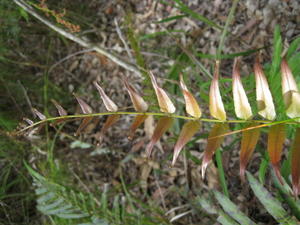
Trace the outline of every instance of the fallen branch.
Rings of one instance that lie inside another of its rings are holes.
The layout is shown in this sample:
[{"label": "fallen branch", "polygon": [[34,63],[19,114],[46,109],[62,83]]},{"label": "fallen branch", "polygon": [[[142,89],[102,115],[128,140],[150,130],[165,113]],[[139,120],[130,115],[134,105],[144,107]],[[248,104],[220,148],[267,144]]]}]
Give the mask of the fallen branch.
[{"label": "fallen branch", "polygon": [[28,13],[33,16],[56,32],[73,41],[86,48],[92,49],[97,52],[105,56],[117,64],[125,69],[135,73],[141,76],[140,70],[134,65],[128,63],[124,61],[117,56],[107,51],[102,47],[96,45],[85,39],[87,38],[83,37],[79,37],[60,28],[51,22],[40,15],[28,4],[25,1],[21,0],[13,0],[14,2]]}]

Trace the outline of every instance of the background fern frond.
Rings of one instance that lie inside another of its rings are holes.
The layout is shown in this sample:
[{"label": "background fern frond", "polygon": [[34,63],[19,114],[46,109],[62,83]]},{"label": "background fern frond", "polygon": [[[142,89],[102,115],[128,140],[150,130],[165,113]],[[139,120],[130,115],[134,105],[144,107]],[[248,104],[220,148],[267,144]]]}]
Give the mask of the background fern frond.
[{"label": "background fern frond", "polygon": [[77,193],[73,190],[69,190],[63,186],[46,179],[45,177],[38,173],[25,163],[25,165],[33,178],[33,185],[35,188],[35,192],[37,196],[36,203],[37,201],[37,209],[43,214],[49,216],[55,216],[60,218],[72,220],[77,220],[79,223],[83,219],[89,223],[86,224],[108,224],[105,218],[98,219],[98,216],[94,215],[85,207],[86,196],[81,193]]},{"label": "background fern frond", "polygon": [[[203,196],[198,195],[197,199],[194,202],[196,206],[200,205],[203,210],[210,214],[218,214],[219,216],[216,220],[223,225],[232,224],[241,224],[239,225],[250,224],[255,225],[256,223],[243,213],[236,204],[231,201],[228,197],[223,194],[219,192],[215,191],[213,194],[215,198],[217,203],[213,203],[212,201],[208,199]],[[294,225],[298,224],[297,219],[292,216],[289,210],[285,209],[282,205],[280,201],[273,197],[271,193],[255,178],[251,174],[247,172],[247,177],[254,195],[259,199],[263,206],[277,222],[281,225]],[[294,199],[289,199],[289,201],[293,202],[294,208],[297,204],[299,208],[299,203]],[[283,187],[282,187],[284,191],[288,186]],[[287,202],[286,198],[282,200]],[[277,179],[274,174],[273,178]],[[282,184],[276,183],[280,186]],[[297,215],[294,212],[293,215]],[[220,209],[219,204],[221,207]]]}]

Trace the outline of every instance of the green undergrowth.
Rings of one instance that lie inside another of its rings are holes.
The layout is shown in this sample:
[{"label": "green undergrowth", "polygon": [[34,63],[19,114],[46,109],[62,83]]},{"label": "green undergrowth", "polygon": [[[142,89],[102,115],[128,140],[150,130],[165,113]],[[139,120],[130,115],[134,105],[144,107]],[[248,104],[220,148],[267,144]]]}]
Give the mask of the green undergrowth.
[{"label": "green undergrowth", "polygon": [[[47,178],[38,173],[29,166],[25,164],[29,172],[33,178],[33,184],[37,198],[37,209],[43,214],[48,216],[52,224],[64,224],[97,225],[120,224],[169,224],[166,220],[161,217],[147,216],[146,211],[153,211],[153,209],[149,209],[149,206],[143,205],[139,200],[135,199],[127,189],[126,184],[123,183],[123,185],[125,195],[116,192],[115,188],[105,188],[103,191],[94,193],[85,191],[85,192],[77,190],[75,187],[68,185],[62,185],[60,181]],[[128,207],[132,209],[128,213]]]},{"label": "green undergrowth", "polygon": [[[28,149],[29,145],[23,142],[17,141],[3,134],[1,129],[0,138],[0,168],[1,166],[0,175],[0,200],[1,204],[0,211],[0,224],[19,224],[23,223],[30,224],[37,224],[33,218],[37,215],[34,209],[35,205],[35,197],[30,189],[31,185],[31,179],[23,165],[23,160],[28,160],[30,152]],[[5,127],[7,127],[8,119],[5,118],[6,123]],[[3,119],[2,114],[1,117]]]},{"label": "green undergrowth", "polygon": [[[282,225],[294,225],[298,224],[299,220],[300,212],[300,204],[299,200],[292,199],[287,192],[291,191],[286,183],[283,185],[279,184],[277,179],[274,174],[272,177],[276,185],[280,192],[280,194],[275,197],[256,179],[249,173],[247,173],[248,182],[249,182],[253,195],[256,196],[264,208],[274,219],[274,223]],[[237,205],[231,201],[228,197],[218,191],[214,191],[209,194],[210,198],[206,197],[203,195],[198,196],[193,203],[197,210],[204,211],[210,216],[215,215],[218,222],[223,225],[241,225],[243,224],[256,225],[257,223],[251,219],[241,211]],[[284,207],[284,205],[288,205],[288,207]]]}]

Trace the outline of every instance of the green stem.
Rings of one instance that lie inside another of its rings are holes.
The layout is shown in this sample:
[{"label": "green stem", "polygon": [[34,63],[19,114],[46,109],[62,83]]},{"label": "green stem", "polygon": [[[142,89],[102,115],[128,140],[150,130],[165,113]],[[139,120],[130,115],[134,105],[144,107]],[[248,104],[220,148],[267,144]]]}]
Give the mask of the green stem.
[{"label": "green stem", "polygon": [[216,156],[217,167],[218,169],[219,178],[224,195],[228,197],[229,199],[229,193],[227,188],[227,184],[224,171],[222,159],[222,154],[220,150],[221,149],[218,149],[215,154]]},{"label": "green stem", "polygon": [[[106,112],[102,113],[82,114],[74,115],[70,115],[62,116],[47,118],[47,119],[36,122],[24,128],[13,134],[17,135],[29,129],[39,125],[46,122],[49,122],[58,120],[77,119],[89,117],[103,116],[114,115],[145,115],[149,116],[168,117],[187,120],[196,120],[205,122],[222,123],[250,123],[254,122],[257,123],[261,123],[261,125],[256,126],[248,128],[247,129],[248,130],[264,127],[270,126],[278,124],[298,124],[300,123],[295,121],[299,119],[300,119],[300,117],[296,117],[296,118],[279,121],[257,120],[231,120],[223,121],[215,119],[201,118],[196,118],[192,117],[166,113],[146,112]],[[226,135],[231,134],[238,133],[246,129],[243,129],[242,130],[238,130],[230,132],[222,136],[228,136]]]},{"label": "green stem", "polygon": [[49,164],[50,168],[51,174],[54,175],[56,174],[57,170],[54,160],[54,150],[56,141],[60,133],[60,132],[64,126],[64,124],[60,126],[59,127],[56,131],[55,135],[50,145],[47,156],[47,160]]},{"label": "green stem", "polygon": [[220,59],[226,36],[226,35],[228,31],[229,26],[232,21],[234,17],[234,13],[238,4],[239,0],[234,0],[227,19],[226,22],[226,23],[222,32],[218,49],[217,50],[217,59]]},{"label": "green stem", "polygon": [[289,206],[292,212],[292,216],[293,214],[300,222],[300,204],[297,204],[297,200],[295,200],[292,196],[291,198],[290,190],[288,190],[289,186],[284,179],[284,184],[281,184],[278,180],[273,171],[272,170],[272,175],[275,186],[279,192],[282,198]]}]

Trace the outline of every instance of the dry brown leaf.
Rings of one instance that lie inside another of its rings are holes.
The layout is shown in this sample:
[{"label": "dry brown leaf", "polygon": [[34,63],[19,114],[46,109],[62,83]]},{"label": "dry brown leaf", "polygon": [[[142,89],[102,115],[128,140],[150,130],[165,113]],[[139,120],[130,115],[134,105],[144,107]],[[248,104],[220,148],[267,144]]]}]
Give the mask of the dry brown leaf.
[{"label": "dry brown leaf", "polygon": [[200,130],[200,125],[201,125],[200,121],[190,121],[186,123],[185,123],[183,127],[182,128],[175,146],[174,149],[173,159],[172,161],[172,165],[173,167],[182,149],[186,144],[194,135],[196,132]]},{"label": "dry brown leaf", "polygon": [[146,153],[149,158],[151,155],[152,150],[154,146],[161,137],[171,126],[173,122],[173,118],[171,117],[161,117],[158,122],[153,133],[150,143],[147,145],[146,149]]},{"label": "dry brown leaf", "polygon": [[106,131],[119,120],[120,116],[121,115],[115,114],[117,115],[109,115],[106,120],[102,128],[101,129],[99,137],[99,141],[98,146],[102,141],[102,139]]},{"label": "dry brown leaf", "polygon": [[66,110],[59,104],[58,103],[58,102],[53,99],[51,99],[52,102],[55,106],[60,116],[66,116],[67,114]]},{"label": "dry brown leaf", "polygon": [[[252,156],[258,141],[260,133],[260,129],[258,128],[254,129],[252,129],[243,131],[242,134],[241,146],[240,155],[240,176],[243,182],[244,180],[245,182],[245,171],[246,167]],[[253,123],[248,126],[247,127],[247,128],[252,127],[254,127],[258,124]]]},{"label": "dry brown leaf", "polygon": [[153,134],[155,129],[154,120],[153,116],[151,114],[150,117],[149,115],[145,121],[144,128],[145,133],[147,138],[149,139],[151,138]]},{"label": "dry brown leaf", "polygon": [[46,116],[40,112],[35,108],[32,109],[32,110],[35,114],[40,120],[46,120]]},{"label": "dry brown leaf", "polygon": [[92,114],[93,110],[92,109],[88,104],[75,94],[73,94],[75,97],[80,106],[81,109],[84,114]]},{"label": "dry brown leaf", "polygon": [[[88,104],[75,94],[74,95],[79,104],[81,109],[84,114],[92,114],[92,109]],[[81,123],[78,128],[75,134],[77,136],[81,133],[84,128],[92,121],[93,117],[85,117],[87,118],[83,118]]]},{"label": "dry brown leaf", "polygon": [[[203,155],[201,170],[202,177],[203,179],[205,175],[205,171],[207,167],[207,166],[212,159],[213,155],[217,149],[221,146],[222,142],[223,142],[224,136],[221,136],[219,135],[225,134],[229,129],[229,127],[227,123],[216,123],[210,132],[209,135],[207,142],[207,145],[204,152],[204,157]],[[217,137],[217,138],[213,138],[215,137]],[[220,137],[219,137],[216,136],[220,136]]]},{"label": "dry brown leaf", "polygon": [[93,119],[93,117],[85,117],[87,118],[83,118],[82,121],[79,126],[75,134],[75,136],[78,136],[83,130],[84,129],[88,126],[88,125]]},{"label": "dry brown leaf", "polygon": [[283,146],[285,139],[285,124],[279,124],[271,126],[268,135],[268,151],[271,163],[276,175],[280,181],[282,183],[283,183],[282,178],[280,172],[280,163],[283,147]]},{"label": "dry brown leaf", "polygon": [[138,127],[146,120],[148,116],[146,115],[137,115],[134,119],[133,123],[131,124],[130,131],[128,138],[130,140],[132,140],[134,136],[134,134]]}]

